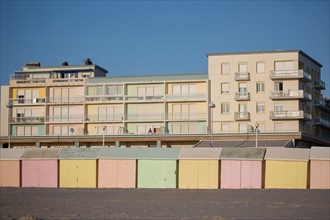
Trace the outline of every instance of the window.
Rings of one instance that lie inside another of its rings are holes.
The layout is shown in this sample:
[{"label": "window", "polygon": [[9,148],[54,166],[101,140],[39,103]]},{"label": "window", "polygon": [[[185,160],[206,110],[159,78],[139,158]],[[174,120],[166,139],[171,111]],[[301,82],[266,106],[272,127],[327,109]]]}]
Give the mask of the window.
[{"label": "window", "polygon": [[228,63],[222,63],[221,66],[221,74],[224,75],[229,75],[230,74],[229,65]]},{"label": "window", "polygon": [[275,82],[274,85],[275,91],[283,91],[283,82]]},{"label": "window", "polygon": [[193,123],[184,123],[180,124],[172,124],[172,133],[175,134],[193,134],[197,133],[197,124]]},{"label": "window", "polygon": [[78,133],[77,129],[75,129],[75,126],[69,125],[63,125],[59,126],[53,126],[53,135],[61,135],[65,136],[70,135],[74,135]]},{"label": "window", "polygon": [[222,83],[221,86],[221,94],[229,94],[229,83]]},{"label": "window", "polygon": [[195,84],[176,84],[172,86],[172,91],[173,89],[172,93],[175,94],[196,94],[197,92],[197,85]]},{"label": "window", "polygon": [[103,124],[102,126],[98,126],[97,129],[97,135],[103,135],[103,134],[107,135],[111,135],[122,134],[122,127],[118,126],[120,125],[115,126],[117,125],[111,126],[106,126],[106,128],[107,129],[103,130]]},{"label": "window", "polygon": [[293,69],[293,62],[291,61],[282,61],[278,62],[275,62],[275,70],[280,71],[294,70]]},{"label": "window", "polygon": [[229,103],[221,103],[221,113],[224,114],[229,113]]},{"label": "window", "polygon": [[16,131],[16,135],[19,136],[37,136],[39,134],[38,130],[38,126],[17,126]]},{"label": "window", "polygon": [[277,112],[283,112],[284,111],[283,108],[283,104],[279,102],[275,102],[277,103],[274,103],[274,111]]},{"label": "window", "polygon": [[122,92],[123,88],[122,90],[123,86],[121,85],[106,85],[105,89],[106,91],[106,95],[116,95],[124,93]]},{"label": "window", "polygon": [[102,107],[99,107],[98,110],[98,120],[101,121],[108,121],[121,120],[122,115],[121,114],[121,106],[106,106]]},{"label": "window", "polygon": [[245,63],[239,63],[238,68],[238,72],[241,73],[247,73],[247,64]]},{"label": "window", "polygon": [[256,85],[256,92],[259,93],[264,93],[265,91],[265,83],[263,82],[257,82]]},{"label": "window", "polygon": [[256,73],[265,73],[265,66],[264,62],[257,62],[256,67]]},{"label": "window", "polygon": [[172,109],[173,119],[183,120],[188,119],[197,119],[198,117],[198,113],[196,112],[197,106],[196,104],[173,104]]},{"label": "window", "polygon": [[256,107],[256,112],[259,113],[264,113],[265,111],[265,103],[263,102],[257,102]]},{"label": "window", "polygon": [[103,95],[103,85],[99,85],[101,86],[89,86],[88,89],[88,94],[86,95]]},{"label": "window", "polygon": [[239,83],[239,93],[243,95],[246,94],[247,90],[247,84],[245,83]]}]

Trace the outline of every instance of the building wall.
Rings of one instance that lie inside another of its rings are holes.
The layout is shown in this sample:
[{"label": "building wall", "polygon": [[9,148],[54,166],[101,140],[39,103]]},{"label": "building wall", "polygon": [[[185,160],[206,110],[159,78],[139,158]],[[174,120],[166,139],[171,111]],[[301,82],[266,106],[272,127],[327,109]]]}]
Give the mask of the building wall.
[{"label": "building wall", "polygon": [[9,86],[1,86],[0,89],[0,93],[1,97],[0,102],[1,100],[0,122],[0,126],[1,124],[0,130],[1,136],[8,136],[8,109],[6,106],[9,102]]}]

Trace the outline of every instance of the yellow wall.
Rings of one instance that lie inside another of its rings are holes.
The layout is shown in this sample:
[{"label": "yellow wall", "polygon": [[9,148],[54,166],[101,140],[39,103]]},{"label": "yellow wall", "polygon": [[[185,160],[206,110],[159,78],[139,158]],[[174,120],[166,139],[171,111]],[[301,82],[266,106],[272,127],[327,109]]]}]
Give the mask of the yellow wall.
[{"label": "yellow wall", "polygon": [[179,188],[198,189],[215,189],[219,188],[219,160],[179,160]]},{"label": "yellow wall", "polygon": [[268,161],[267,159],[265,170],[265,188],[273,188],[296,189],[307,189],[307,182],[308,164],[307,162],[293,161]]},{"label": "yellow wall", "polygon": [[32,88],[12,88],[12,95],[13,97],[11,98],[18,98],[17,95],[17,90],[33,90],[38,89],[39,91],[39,97],[36,98],[44,98],[46,97],[45,88],[38,88],[34,87]]},{"label": "yellow wall", "polygon": [[96,160],[60,160],[60,187],[64,188],[68,187],[69,188],[96,188],[96,181],[97,177],[96,172]]}]

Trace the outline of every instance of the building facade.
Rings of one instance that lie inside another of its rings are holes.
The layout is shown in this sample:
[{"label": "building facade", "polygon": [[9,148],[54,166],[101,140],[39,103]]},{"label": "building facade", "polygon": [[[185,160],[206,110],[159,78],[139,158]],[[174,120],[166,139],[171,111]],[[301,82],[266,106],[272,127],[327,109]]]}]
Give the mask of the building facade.
[{"label": "building facade", "polygon": [[[64,61],[61,66],[43,67],[38,63],[29,63],[20,71],[13,73],[9,87],[2,87],[1,99],[2,105],[1,118],[1,127],[9,129],[11,135],[5,135],[2,129],[1,140],[2,144],[11,141],[17,145],[24,141],[36,142],[41,138],[50,138],[46,146],[53,146],[54,139],[61,142],[59,138],[76,137],[66,143],[60,143],[64,146],[82,142],[87,147],[99,145],[106,136],[112,144],[119,145],[115,137],[121,137],[121,142],[129,137],[144,138],[133,141],[141,142],[141,146],[150,146],[151,140],[161,146],[156,137],[167,137],[167,147],[175,146],[175,142],[185,142],[190,147],[199,140],[210,138],[210,134],[216,139],[243,139],[247,134],[253,136],[257,126],[259,135],[265,139],[272,138],[277,135],[281,138],[296,139],[302,147],[313,143],[322,144],[330,143],[330,102],[323,98],[322,93],[326,85],[321,79],[321,65],[302,51],[293,51],[282,51],[208,54],[208,74],[155,75],[151,76],[106,77],[107,70],[95,65],[88,58],[84,65],[73,66]],[[214,108],[208,108],[211,102],[215,104]],[[3,119],[8,116],[9,124]]]}]

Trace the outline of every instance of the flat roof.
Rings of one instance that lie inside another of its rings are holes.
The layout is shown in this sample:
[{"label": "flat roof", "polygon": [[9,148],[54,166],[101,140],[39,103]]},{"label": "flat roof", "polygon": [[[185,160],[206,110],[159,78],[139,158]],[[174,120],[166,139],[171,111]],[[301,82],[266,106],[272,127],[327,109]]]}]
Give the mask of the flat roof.
[{"label": "flat roof", "polygon": [[97,159],[99,148],[63,148],[59,156],[59,159],[73,159],[71,160],[80,159]]},{"label": "flat roof", "polygon": [[[213,141],[212,143],[213,147],[218,147],[222,148],[229,147],[255,147],[256,145],[256,141],[254,140],[249,140],[243,141],[245,140],[236,141],[232,140],[234,141]],[[258,147],[291,147],[292,145],[292,141],[290,140],[258,140]],[[202,141],[198,143],[193,147],[200,148],[209,147],[211,146],[211,142],[209,141]]]},{"label": "flat roof", "polygon": [[149,75],[129,76],[119,76],[99,77],[89,78],[88,84],[96,83],[110,83],[131,82],[159,82],[170,81],[174,81],[187,80],[185,81],[194,80],[208,80],[208,74],[206,73],[200,73],[198,74],[174,74],[154,75]]},{"label": "flat roof", "polygon": [[100,159],[137,159],[140,149],[138,148],[98,148],[99,150],[97,158]]},{"label": "flat roof", "polygon": [[267,160],[271,160],[290,161],[308,161],[310,155],[311,149],[295,148],[275,148],[271,147],[266,149],[266,153],[264,159]]},{"label": "flat roof", "polygon": [[180,149],[176,148],[142,148],[139,153],[137,157],[137,159],[141,160],[145,159],[146,160],[163,160],[161,159],[168,160],[176,160],[178,157]]},{"label": "flat roof", "polygon": [[21,148],[23,149],[19,148],[0,148],[0,160],[19,160],[20,158],[26,150],[27,149]]},{"label": "flat roof", "polygon": [[220,158],[222,160],[263,160],[266,150],[265,148],[254,148],[250,147],[248,148],[224,148],[221,153]]},{"label": "flat roof", "polygon": [[18,71],[14,72],[16,73],[20,73],[39,72],[43,72],[60,71],[77,70],[81,70],[85,69],[89,70],[90,69],[98,69],[106,73],[108,73],[109,72],[105,69],[97,65],[93,64],[91,65],[77,65],[59,66],[24,66],[24,68],[28,68],[26,70]]},{"label": "flat roof", "polygon": [[181,148],[180,151],[178,158],[179,159],[191,159],[204,160],[202,159],[209,160],[214,159],[218,161],[222,150],[222,148]]},{"label": "flat roof", "polygon": [[21,158],[24,159],[58,159],[58,158],[60,154],[62,149],[52,148],[51,149],[47,148],[45,149],[27,149],[24,153]]},{"label": "flat roof", "polygon": [[319,147],[313,146],[311,149],[310,159],[313,160],[330,160],[330,149],[329,145],[328,147]]},{"label": "flat roof", "polygon": [[260,51],[242,52],[232,52],[214,53],[209,53],[205,56],[209,57],[208,56],[226,55],[242,55],[247,54],[245,55],[252,54],[259,54],[276,53],[285,53],[296,52],[301,54],[312,61],[313,62],[317,65],[321,67],[322,67],[322,65],[314,59],[301,50],[297,49],[293,49],[295,50],[278,50],[264,51]]}]

